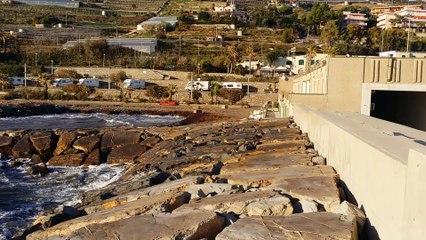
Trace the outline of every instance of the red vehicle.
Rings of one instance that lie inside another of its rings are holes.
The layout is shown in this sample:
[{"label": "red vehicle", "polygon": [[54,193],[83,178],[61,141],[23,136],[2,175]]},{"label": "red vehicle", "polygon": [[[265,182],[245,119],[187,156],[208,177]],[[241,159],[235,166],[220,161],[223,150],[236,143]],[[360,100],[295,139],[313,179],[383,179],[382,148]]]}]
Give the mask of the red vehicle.
[{"label": "red vehicle", "polygon": [[179,104],[175,101],[162,101],[161,100],[160,105],[167,106],[175,106]]}]

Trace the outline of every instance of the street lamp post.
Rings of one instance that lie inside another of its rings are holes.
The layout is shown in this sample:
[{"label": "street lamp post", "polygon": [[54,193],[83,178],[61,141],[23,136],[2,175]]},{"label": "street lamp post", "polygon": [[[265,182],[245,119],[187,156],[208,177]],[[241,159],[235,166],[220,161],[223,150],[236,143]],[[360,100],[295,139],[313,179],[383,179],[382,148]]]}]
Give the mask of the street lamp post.
[{"label": "street lamp post", "polygon": [[54,71],[53,66],[53,60],[51,60],[51,74],[52,76]]}]

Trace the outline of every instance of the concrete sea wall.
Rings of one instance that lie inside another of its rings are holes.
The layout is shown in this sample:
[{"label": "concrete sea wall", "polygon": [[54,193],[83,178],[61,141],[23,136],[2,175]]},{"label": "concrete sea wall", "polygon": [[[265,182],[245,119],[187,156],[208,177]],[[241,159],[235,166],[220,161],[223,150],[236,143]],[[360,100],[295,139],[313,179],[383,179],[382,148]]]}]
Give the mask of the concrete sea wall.
[{"label": "concrete sea wall", "polygon": [[426,133],[400,125],[373,118],[356,113],[333,113],[314,110],[302,105],[292,105],[292,113],[296,122],[315,144],[315,148],[327,159],[327,163],[335,168],[348,190],[347,193],[358,206],[365,211],[370,223],[367,233],[370,239],[398,240],[423,239],[426,233],[426,206],[424,202],[426,194]]}]

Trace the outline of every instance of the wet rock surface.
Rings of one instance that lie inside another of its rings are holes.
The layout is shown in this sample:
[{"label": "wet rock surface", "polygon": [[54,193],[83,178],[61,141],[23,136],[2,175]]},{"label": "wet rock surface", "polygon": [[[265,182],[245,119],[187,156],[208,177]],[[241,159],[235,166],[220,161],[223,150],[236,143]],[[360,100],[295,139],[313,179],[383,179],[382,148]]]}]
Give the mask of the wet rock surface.
[{"label": "wet rock surface", "polygon": [[[117,133],[108,130],[76,132],[77,140],[69,141],[47,163],[86,165],[104,162],[117,164],[131,163],[118,181],[105,187],[82,194],[80,203],[74,206],[81,215],[66,218],[49,225],[45,217],[42,229],[33,228],[31,234],[27,234],[26,239],[142,239],[184,239],[356,239],[365,218],[357,207],[341,201],[339,189],[339,176],[331,166],[324,165],[307,136],[300,131],[291,120],[249,121],[168,127],[154,127],[143,129],[121,129]],[[76,141],[89,137],[94,140],[81,144]],[[70,160],[69,156],[74,156],[76,160]]]}]

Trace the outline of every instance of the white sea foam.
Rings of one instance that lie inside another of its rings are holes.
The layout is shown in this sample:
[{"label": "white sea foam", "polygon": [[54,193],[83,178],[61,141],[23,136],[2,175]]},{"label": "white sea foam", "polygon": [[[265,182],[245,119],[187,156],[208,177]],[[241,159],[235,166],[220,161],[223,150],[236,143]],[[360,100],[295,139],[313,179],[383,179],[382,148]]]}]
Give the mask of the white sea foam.
[{"label": "white sea foam", "polygon": [[[79,202],[79,194],[85,191],[101,188],[117,180],[126,166],[112,166],[105,164],[97,166],[83,167],[49,167],[49,174],[43,177],[27,175],[23,166],[15,169],[5,168],[0,169],[0,240],[9,238],[19,230],[28,227],[35,218],[45,210],[54,208],[60,204],[71,205]],[[3,184],[7,182],[13,182],[15,186]]]}]

